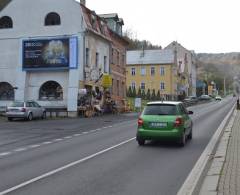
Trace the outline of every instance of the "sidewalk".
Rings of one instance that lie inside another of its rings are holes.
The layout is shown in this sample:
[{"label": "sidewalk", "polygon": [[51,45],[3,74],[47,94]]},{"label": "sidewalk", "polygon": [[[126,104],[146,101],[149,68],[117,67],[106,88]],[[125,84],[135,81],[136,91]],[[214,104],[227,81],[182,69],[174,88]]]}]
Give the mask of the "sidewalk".
[{"label": "sidewalk", "polygon": [[237,111],[237,114],[233,125],[231,134],[229,139],[229,143],[227,151],[227,154],[220,178],[218,189],[218,194],[221,195],[235,195],[240,194],[240,111]]},{"label": "sidewalk", "polygon": [[218,146],[216,153],[213,157],[212,163],[205,177],[199,194],[202,195],[236,195],[240,194],[240,111],[235,110],[233,115],[224,131],[223,135]]}]

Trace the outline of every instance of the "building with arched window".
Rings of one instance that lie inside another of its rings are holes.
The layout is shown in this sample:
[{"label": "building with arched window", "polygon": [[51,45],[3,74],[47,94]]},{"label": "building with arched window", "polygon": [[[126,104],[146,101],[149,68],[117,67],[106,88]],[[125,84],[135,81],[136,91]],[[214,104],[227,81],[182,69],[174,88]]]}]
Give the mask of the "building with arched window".
[{"label": "building with arched window", "polygon": [[79,91],[87,85],[100,89],[101,85],[98,81],[103,73],[109,74],[109,56],[111,45],[111,40],[106,22],[94,12],[85,7],[84,2],[80,3],[76,1],[62,0],[40,0],[36,1],[30,0],[20,0],[16,1],[8,1],[1,7],[0,18],[0,102],[0,106],[6,106],[11,100],[35,100],[41,105],[47,107],[62,107],[67,108],[70,117],[77,115],[77,106]]}]

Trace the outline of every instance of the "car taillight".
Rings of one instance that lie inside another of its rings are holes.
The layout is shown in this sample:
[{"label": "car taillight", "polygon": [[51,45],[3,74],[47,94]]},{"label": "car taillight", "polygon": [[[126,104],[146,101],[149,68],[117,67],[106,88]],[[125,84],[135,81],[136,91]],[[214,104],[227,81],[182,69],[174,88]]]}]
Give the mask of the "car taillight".
[{"label": "car taillight", "polygon": [[174,127],[178,127],[182,125],[183,123],[183,119],[179,117],[177,118],[176,119],[174,125]]},{"label": "car taillight", "polygon": [[26,108],[21,108],[21,112],[26,112]]},{"label": "car taillight", "polygon": [[142,127],[143,125],[143,119],[139,118],[138,121],[138,127]]}]

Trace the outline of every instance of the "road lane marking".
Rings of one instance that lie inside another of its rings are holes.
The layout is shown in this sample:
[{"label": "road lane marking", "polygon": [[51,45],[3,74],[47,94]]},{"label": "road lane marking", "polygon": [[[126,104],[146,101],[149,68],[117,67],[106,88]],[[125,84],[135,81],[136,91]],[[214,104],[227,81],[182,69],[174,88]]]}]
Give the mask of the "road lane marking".
[{"label": "road lane marking", "polygon": [[72,135],[73,136],[67,136],[63,138],[60,138],[49,141],[46,141],[42,143],[28,146],[25,146],[25,148],[20,148],[13,150],[12,150],[9,152],[3,152],[6,153],[11,153],[7,155],[3,155],[2,154],[2,158],[4,156],[8,156],[8,155],[13,154],[17,152],[20,152],[36,148],[46,145],[53,144],[57,142],[63,141],[67,139],[71,139],[75,137],[77,137],[83,135],[87,135],[87,134],[96,132],[104,130],[104,129],[118,127],[119,125],[120,124],[131,123],[135,121],[135,118],[134,120],[126,121],[119,123],[116,125],[107,126],[100,128],[94,129],[96,130],[85,131],[81,133]]},{"label": "road lane marking", "polygon": [[63,139],[55,139],[52,141],[56,142],[63,141]]},{"label": "road lane marking", "polygon": [[19,148],[14,150],[14,152],[19,152],[26,151],[27,150],[26,146],[25,148]]},{"label": "road lane marking", "polygon": [[47,142],[43,142],[42,145],[47,145],[53,143],[49,141],[45,141]]},{"label": "road lane marking", "polygon": [[28,147],[30,148],[36,148],[42,146],[37,144],[36,145],[32,145]]},{"label": "road lane marking", "polygon": [[64,137],[64,139],[71,139],[73,137],[71,136],[68,136]]},{"label": "road lane marking", "polygon": [[0,153],[0,156],[6,156],[11,154],[11,152],[3,152],[5,153]]},{"label": "road lane marking", "polygon": [[100,151],[94,154],[88,156],[82,159],[78,160],[66,165],[49,172],[46,173],[40,176],[39,176],[27,181],[13,187],[8,189],[1,192],[0,191],[0,195],[4,195],[10,193],[19,189],[26,186],[43,179],[48,177],[65,170],[74,166],[78,164],[80,164],[86,161],[98,156],[107,152],[114,149],[126,144],[136,139],[136,137],[134,137],[120,143],[103,150]]}]

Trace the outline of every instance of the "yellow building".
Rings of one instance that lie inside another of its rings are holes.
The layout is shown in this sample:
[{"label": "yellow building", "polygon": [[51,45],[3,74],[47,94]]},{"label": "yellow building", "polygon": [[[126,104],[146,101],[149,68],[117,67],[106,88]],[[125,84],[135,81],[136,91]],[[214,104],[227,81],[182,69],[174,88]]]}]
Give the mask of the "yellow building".
[{"label": "yellow building", "polygon": [[135,51],[127,51],[127,88],[131,87],[133,90],[134,86],[137,92],[139,88],[145,91],[146,94],[149,88],[152,95],[152,90],[155,89],[156,95],[159,90],[161,95],[163,95],[169,99],[175,99],[177,94],[177,84],[178,80],[177,75],[177,67],[174,62],[175,62],[174,52],[171,50],[139,50]]}]

